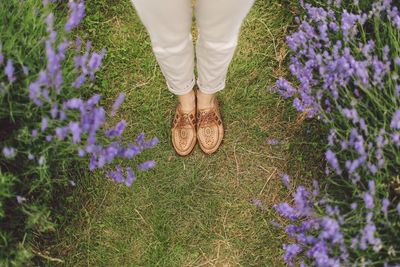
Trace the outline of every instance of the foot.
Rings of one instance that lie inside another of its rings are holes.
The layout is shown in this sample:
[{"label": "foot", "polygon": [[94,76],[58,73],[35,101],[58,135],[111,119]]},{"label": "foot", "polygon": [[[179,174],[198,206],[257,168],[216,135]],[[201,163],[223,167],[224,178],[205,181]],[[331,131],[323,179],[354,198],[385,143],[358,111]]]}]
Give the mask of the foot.
[{"label": "foot", "polygon": [[200,90],[198,90],[197,93],[197,105],[198,109],[208,109],[213,108],[214,104],[214,99],[216,98],[216,94],[206,94],[204,93]]},{"label": "foot", "polygon": [[189,93],[182,95],[178,95],[178,99],[181,106],[181,110],[186,113],[191,111],[195,108],[196,102],[196,95],[194,91],[192,89]]},{"label": "foot", "polygon": [[[196,115],[195,117],[196,107],[195,94],[193,94],[194,98],[194,103],[192,108],[190,111],[190,101],[182,103],[183,102],[179,102],[176,111],[171,130],[172,131],[171,135],[173,147],[180,156],[185,156],[191,153],[195,145],[197,139],[196,128]],[[185,104],[186,110],[182,109]],[[189,97],[187,100],[191,98]]]},{"label": "foot", "polygon": [[199,142],[200,147],[204,153],[209,154],[214,153],[219,147],[221,145],[224,134],[224,130],[218,104],[215,94],[212,96],[209,95],[209,99],[204,99],[203,105],[204,106],[200,107],[199,102],[199,96],[197,102],[197,138]]}]

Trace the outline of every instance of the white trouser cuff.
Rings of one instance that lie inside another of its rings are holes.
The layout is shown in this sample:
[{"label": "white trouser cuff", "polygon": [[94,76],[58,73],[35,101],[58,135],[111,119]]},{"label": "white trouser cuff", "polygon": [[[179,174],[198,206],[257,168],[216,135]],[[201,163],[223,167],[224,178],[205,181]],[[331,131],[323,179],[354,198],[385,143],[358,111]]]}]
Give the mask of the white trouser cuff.
[{"label": "white trouser cuff", "polygon": [[213,88],[209,88],[202,86],[198,78],[197,80],[197,84],[200,91],[205,94],[213,94],[218,92],[219,91],[223,90],[225,87],[225,79],[217,86]]},{"label": "white trouser cuff", "polygon": [[186,85],[181,88],[177,89],[178,88],[173,88],[168,82],[168,81],[166,82],[169,91],[176,95],[183,95],[189,93],[193,88],[195,84],[195,78],[193,75],[193,77]]}]

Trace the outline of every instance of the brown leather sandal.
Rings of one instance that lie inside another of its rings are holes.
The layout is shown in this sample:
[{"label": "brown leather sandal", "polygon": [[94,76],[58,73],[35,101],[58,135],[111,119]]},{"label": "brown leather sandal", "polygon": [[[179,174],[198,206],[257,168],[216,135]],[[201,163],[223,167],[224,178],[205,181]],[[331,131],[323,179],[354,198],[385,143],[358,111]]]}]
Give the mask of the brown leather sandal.
[{"label": "brown leather sandal", "polygon": [[218,102],[216,96],[214,99],[214,104],[213,108],[209,109],[197,109],[197,138],[201,149],[204,153],[209,154],[214,153],[218,149],[222,142],[224,134],[224,130],[220,113]]},{"label": "brown leather sandal", "polygon": [[189,155],[192,151],[196,143],[197,138],[196,129],[196,106],[190,113],[185,113],[181,110],[181,106],[182,105],[178,104],[173,122],[171,131],[172,131],[171,137],[173,146],[177,153],[181,156],[185,156]]}]

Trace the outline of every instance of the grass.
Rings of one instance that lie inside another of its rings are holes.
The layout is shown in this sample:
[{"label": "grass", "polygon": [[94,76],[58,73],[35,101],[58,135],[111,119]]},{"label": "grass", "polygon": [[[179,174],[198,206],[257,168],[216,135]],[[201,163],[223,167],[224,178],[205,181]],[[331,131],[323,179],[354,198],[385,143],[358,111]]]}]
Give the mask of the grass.
[{"label": "grass", "polygon": [[[178,101],[166,88],[165,82],[151,49],[150,39],[129,1],[95,0],[86,2],[87,14],[77,34],[92,42],[95,49],[99,51],[105,46],[108,50],[104,64],[91,91],[102,94],[102,101],[110,107],[115,98],[123,91],[127,96],[115,120],[126,119],[129,125],[125,135],[126,140],[133,139],[144,130],[148,139],[158,136],[160,143],[131,161],[132,165],[154,158],[158,166],[148,172],[136,174],[138,178],[130,189],[105,179],[105,170],[76,178],[76,188],[64,209],[72,219],[55,231],[56,238],[52,245],[42,249],[46,255],[62,259],[67,266],[270,266],[284,266],[281,254],[282,243],[287,242],[284,231],[270,225],[271,219],[283,223],[273,208],[273,204],[290,199],[290,193],[283,185],[278,174],[287,173],[292,176],[294,185],[319,177],[324,167],[322,146],[326,133],[320,122],[307,120],[291,107],[291,102],[268,92],[265,87],[274,85],[276,78],[287,75],[286,48],[284,42],[294,15],[289,6],[277,0],[258,0],[243,23],[238,47],[229,69],[226,88],[218,94],[225,130],[224,141],[218,152],[212,155],[204,155],[197,146],[189,157],[181,158],[174,152],[170,139],[170,125]],[[283,140],[287,145],[267,145],[267,139]],[[259,199],[267,209],[262,210],[252,203],[252,197]],[[48,260],[47,265],[55,264]]]}]

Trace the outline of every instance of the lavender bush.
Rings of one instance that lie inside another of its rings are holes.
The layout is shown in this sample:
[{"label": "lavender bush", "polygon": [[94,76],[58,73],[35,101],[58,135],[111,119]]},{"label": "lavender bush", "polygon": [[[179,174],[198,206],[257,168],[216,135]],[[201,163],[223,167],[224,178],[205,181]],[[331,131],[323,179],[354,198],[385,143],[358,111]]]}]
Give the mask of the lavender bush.
[{"label": "lavender bush", "polygon": [[[106,110],[100,105],[100,95],[94,95],[87,99],[80,98],[86,88],[90,87],[106,53],[105,48],[100,52],[91,51],[90,41],[83,45],[80,39],[70,40],[70,32],[79,24],[85,13],[84,1],[72,1],[58,4],[60,8],[67,7],[66,18],[55,19],[53,11],[57,3],[36,0],[23,2],[15,0],[0,1],[0,147],[1,151],[0,162],[0,261],[2,266],[12,264],[21,265],[32,257],[29,247],[29,242],[32,232],[43,232],[55,226],[55,222],[50,219],[52,212],[49,206],[52,201],[63,201],[53,195],[55,187],[64,186],[74,186],[75,182],[65,174],[77,169],[93,170],[114,162],[119,159],[130,159],[157,143],[157,137],[145,142],[143,133],[138,136],[134,142],[125,141],[122,135],[127,124],[124,119],[112,126],[107,118]],[[130,187],[135,179],[134,168],[124,165],[116,165],[115,170],[109,170],[106,177]],[[110,117],[115,115],[124,98],[122,93],[111,108]],[[137,171],[144,171],[155,166],[154,160],[137,165]],[[58,20],[67,21],[62,24]]]},{"label": "lavender bush", "polygon": [[284,245],[284,259],[289,265],[334,266],[400,266],[400,244],[397,239],[400,235],[399,177],[400,173],[400,85],[399,81],[400,59],[400,29],[399,2],[390,0],[366,1],[300,1],[300,15],[297,19],[298,31],[287,37],[287,43],[292,52],[290,59],[290,71],[296,79],[295,85],[282,78],[278,80],[275,87],[271,91],[278,92],[286,98],[293,97],[293,105],[298,110],[308,112],[309,117],[319,117],[330,129],[326,147],[326,176],[320,179],[321,187],[314,181],[314,190],[308,190],[301,185],[293,195],[295,204],[283,203],[274,206],[278,212],[294,223],[285,227],[286,233],[296,242]]}]

